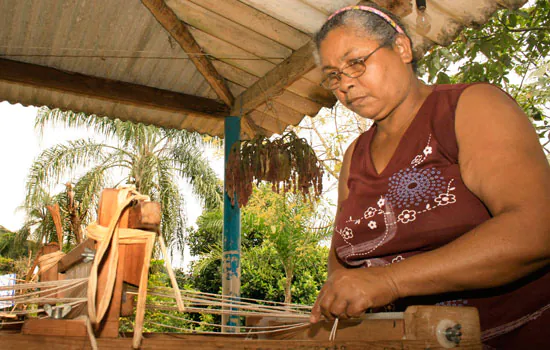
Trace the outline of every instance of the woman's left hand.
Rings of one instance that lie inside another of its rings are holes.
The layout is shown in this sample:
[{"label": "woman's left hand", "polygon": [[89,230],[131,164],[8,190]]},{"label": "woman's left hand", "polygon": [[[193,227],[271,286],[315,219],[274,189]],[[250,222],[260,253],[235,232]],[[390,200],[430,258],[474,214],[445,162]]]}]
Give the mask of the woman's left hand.
[{"label": "woman's left hand", "polygon": [[394,301],[399,297],[396,285],[391,276],[389,267],[373,267],[371,268],[339,269],[333,272],[323,286],[315,303],[312,310],[310,320],[311,323],[316,323],[321,320],[321,314],[328,320],[333,320],[334,318],[345,319],[353,317],[360,317],[363,312],[370,308],[384,306]]}]

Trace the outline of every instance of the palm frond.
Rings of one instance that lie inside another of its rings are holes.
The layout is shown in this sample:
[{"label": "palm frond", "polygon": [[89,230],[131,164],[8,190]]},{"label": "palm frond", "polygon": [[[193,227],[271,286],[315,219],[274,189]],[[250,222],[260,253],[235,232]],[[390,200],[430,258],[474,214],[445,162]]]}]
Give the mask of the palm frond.
[{"label": "palm frond", "polygon": [[159,199],[162,210],[162,233],[165,240],[169,246],[175,246],[183,250],[184,240],[185,215],[183,210],[185,202],[174,179],[174,175],[169,168],[160,166],[158,169],[159,187]]},{"label": "palm frond", "polygon": [[95,142],[91,140],[82,140],[71,141],[64,144],[56,145],[43,151],[33,163],[28,176],[26,185],[27,197],[32,199],[36,194],[37,188],[45,186],[50,186],[59,182],[62,176],[71,173],[80,168],[96,163],[102,163],[105,159],[104,145]]},{"label": "palm frond", "polygon": [[193,189],[194,194],[197,195],[208,209],[220,207],[223,202],[222,189],[218,178],[206,159],[204,158],[202,149],[187,143],[186,145],[178,144],[172,148],[172,160],[174,167],[178,169],[180,176],[188,179]]}]

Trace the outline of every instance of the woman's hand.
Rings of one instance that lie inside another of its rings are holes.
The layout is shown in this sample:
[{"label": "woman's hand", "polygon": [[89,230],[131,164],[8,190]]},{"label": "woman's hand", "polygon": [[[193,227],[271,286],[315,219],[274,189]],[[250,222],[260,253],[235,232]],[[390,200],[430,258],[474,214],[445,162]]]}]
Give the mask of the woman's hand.
[{"label": "woman's hand", "polygon": [[321,315],[330,320],[335,318],[344,319],[355,317],[360,317],[363,312],[370,308],[384,306],[399,298],[397,287],[391,275],[390,267],[374,267],[370,268],[340,269],[334,271],[330,276],[323,286],[311,312],[310,323],[316,323],[321,320]]}]

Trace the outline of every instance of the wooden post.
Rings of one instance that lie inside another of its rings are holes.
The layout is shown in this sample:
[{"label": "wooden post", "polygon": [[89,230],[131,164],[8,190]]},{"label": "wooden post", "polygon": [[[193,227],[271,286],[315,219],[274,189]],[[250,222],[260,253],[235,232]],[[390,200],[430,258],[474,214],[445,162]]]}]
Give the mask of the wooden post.
[{"label": "wooden post", "polygon": [[[96,325],[97,337],[105,337],[114,338],[118,337],[119,324],[122,296],[123,278],[126,256],[126,246],[121,244],[119,247],[119,255],[115,283],[113,292],[105,318],[100,324]],[[113,215],[115,214],[118,204],[117,198],[118,190],[114,189],[105,189],[102,193],[99,206],[98,215],[98,225],[107,227]],[[106,266],[110,257],[106,254],[107,258],[100,267],[98,277],[98,292],[96,297],[99,301],[103,296],[102,292],[107,281],[108,270],[101,267]],[[120,228],[128,228],[128,210],[125,210],[122,214],[117,225]]]},{"label": "wooden post", "polygon": [[[224,299],[229,299],[229,301],[238,300],[240,297],[240,289],[241,267],[240,263],[241,243],[241,234],[240,211],[238,204],[238,198],[235,198],[235,205],[231,206],[231,201],[224,188],[224,219],[223,242],[222,271],[222,292]],[[239,141],[240,133],[240,117],[227,117],[225,120],[225,165],[227,168],[229,153],[233,144]],[[239,326],[239,317],[236,315],[228,315],[224,314],[222,317],[222,325],[231,326]],[[230,332],[235,332],[235,328],[226,327],[221,329]]]},{"label": "wooden post", "polygon": [[[57,263],[46,271],[39,270],[40,277],[40,282],[51,281],[58,281],[58,272]],[[44,256],[44,255],[56,252],[60,250],[59,244],[52,242],[42,247],[41,252],[38,256]],[[47,293],[41,296],[47,296],[50,298],[55,298],[59,295],[57,293],[51,294]]]}]

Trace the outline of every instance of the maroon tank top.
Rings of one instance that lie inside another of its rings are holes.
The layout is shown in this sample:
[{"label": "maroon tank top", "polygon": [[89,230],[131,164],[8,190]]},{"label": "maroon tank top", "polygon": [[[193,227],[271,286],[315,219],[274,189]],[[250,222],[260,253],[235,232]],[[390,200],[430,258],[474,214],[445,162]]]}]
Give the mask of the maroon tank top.
[{"label": "maroon tank top", "polygon": [[[352,157],[348,182],[349,196],[342,202],[336,217],[333,243],[338,259],[347,267],[361,267],[382,266],[404,260],[413,255],[438,248],[452,241],[490,218],[491,214],[481,201],[466,187],[461,177],[454,120],[456,107],[461,94],[469,85],[437,85],[427,98],[404,134],[386,168],[377,173],[370,156],[370,144],[377,130],[375,125],[358,138]],[[499,336],[522,328],[535,326],[539,322],[531,321],[549,307],[550,274],[542,271],[510,285],[496,289],[413,298],[396,302],[396,307],[401,309],[412,304],[430,304],[475,306],[479,310],[484,339],[493,344]]]}]

